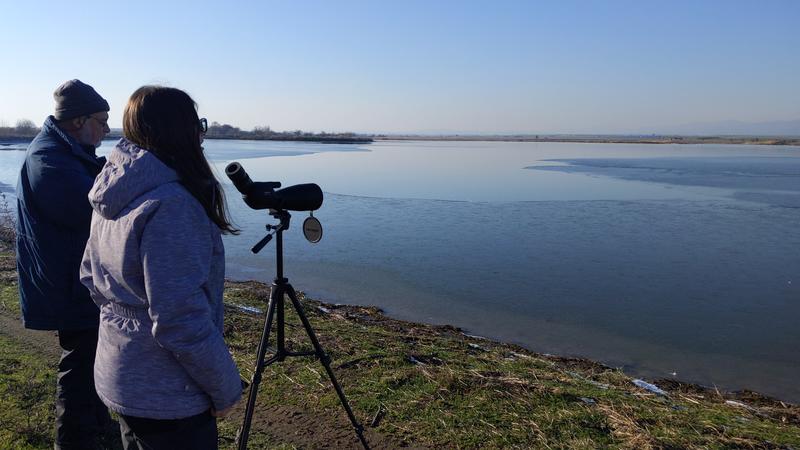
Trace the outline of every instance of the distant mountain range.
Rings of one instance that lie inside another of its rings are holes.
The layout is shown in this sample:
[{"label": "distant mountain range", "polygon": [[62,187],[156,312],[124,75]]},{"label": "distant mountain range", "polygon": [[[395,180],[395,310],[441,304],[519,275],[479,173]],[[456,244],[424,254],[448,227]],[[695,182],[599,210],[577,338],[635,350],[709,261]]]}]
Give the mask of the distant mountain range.
[{"label": "distant mountain range", "polygon": [[644,134],[679,135],[694,136],[705,135],[749,135],[772,136],[800,136],[800,119],[795,120],[758,122],[747,122],[732,120],[694,123],[638,130],[637,132]]}]

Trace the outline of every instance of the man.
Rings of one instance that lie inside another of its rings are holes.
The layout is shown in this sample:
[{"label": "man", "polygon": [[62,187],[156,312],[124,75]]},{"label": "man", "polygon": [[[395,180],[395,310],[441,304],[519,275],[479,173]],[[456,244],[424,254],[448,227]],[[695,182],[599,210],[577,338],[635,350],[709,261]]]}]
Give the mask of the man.
[{"label": "man", "polygon": [[19,276],[19,290],[23,324],[27,328],[39,330],[57,330],[62,353],[59,363],[56,397],[56,449],[93,448],[100,434],[110,421],[108,411],[98,398],[94,387],[93,368],[97,340],[99,312],[79,278],[79,267],[89,234],[91,209],[87,196],[96,176],[104,165],[105,158],[96,156],[96,149],[109,131],[108,118],[109,104],[90,86],[74,78],[55,89],[55,114],[47,118],[40,132],[29,145],[17,186],[18,209],[17,234],[17,268]]}]

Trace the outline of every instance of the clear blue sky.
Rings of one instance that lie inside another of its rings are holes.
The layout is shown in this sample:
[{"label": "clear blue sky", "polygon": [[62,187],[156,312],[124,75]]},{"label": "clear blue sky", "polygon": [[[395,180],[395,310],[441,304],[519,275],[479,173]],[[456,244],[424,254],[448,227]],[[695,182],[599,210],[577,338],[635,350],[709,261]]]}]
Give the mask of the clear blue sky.
[{"label": "clear blue sky", "polygon": [[52,90],[64,80],[78,78],[94,86],[111,103],[111,126],[119,126],[126,98],[141,84],[158,83],[183,88],[195,98],[204,117],[248,129],[264,124],[278,130],[385,132],[629,132],[656,126],[724,120],[764,121],[800,119],[800,4],[796,1],[474,1],[294,1],[207,2],[203,1],[65,2],[0,0],[0,25],[5,39],[0,90],[0,121],[12,126],[21,117],[40,123],[53,110]]}]

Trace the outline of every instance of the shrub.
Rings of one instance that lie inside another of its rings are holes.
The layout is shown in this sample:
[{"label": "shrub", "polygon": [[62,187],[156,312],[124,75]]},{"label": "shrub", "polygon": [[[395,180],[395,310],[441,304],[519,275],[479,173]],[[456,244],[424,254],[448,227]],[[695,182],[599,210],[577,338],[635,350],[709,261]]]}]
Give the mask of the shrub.
[{"label": "shrub", "polygon": [[9,203],[8,196],[4,193],[0,193],[0,243],[4,244],[13,245],[15,238],[16,214]]}]

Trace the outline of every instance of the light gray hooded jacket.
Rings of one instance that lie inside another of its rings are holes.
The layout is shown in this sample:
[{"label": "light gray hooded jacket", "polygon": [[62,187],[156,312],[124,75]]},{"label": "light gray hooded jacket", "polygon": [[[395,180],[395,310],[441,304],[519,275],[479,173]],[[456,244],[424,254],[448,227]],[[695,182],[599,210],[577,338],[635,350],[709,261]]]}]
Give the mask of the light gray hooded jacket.
[{"label": "light gray hooded jacket", "polygon": [[241,397],[241,383],[238,371],[222,337],[223,318],[224,250],[219,229],[207,216],[201,204],[179,183],[177,174],[151,153],[122,138],[112,152],[88,195],[93,208],[90,237],[83,258],[80,277],[100,309],[99,338],[94,371],[97,392],[108,408],[125,415],[158,419],[172,419],[188,417],[213,408],[222,411]]}]

